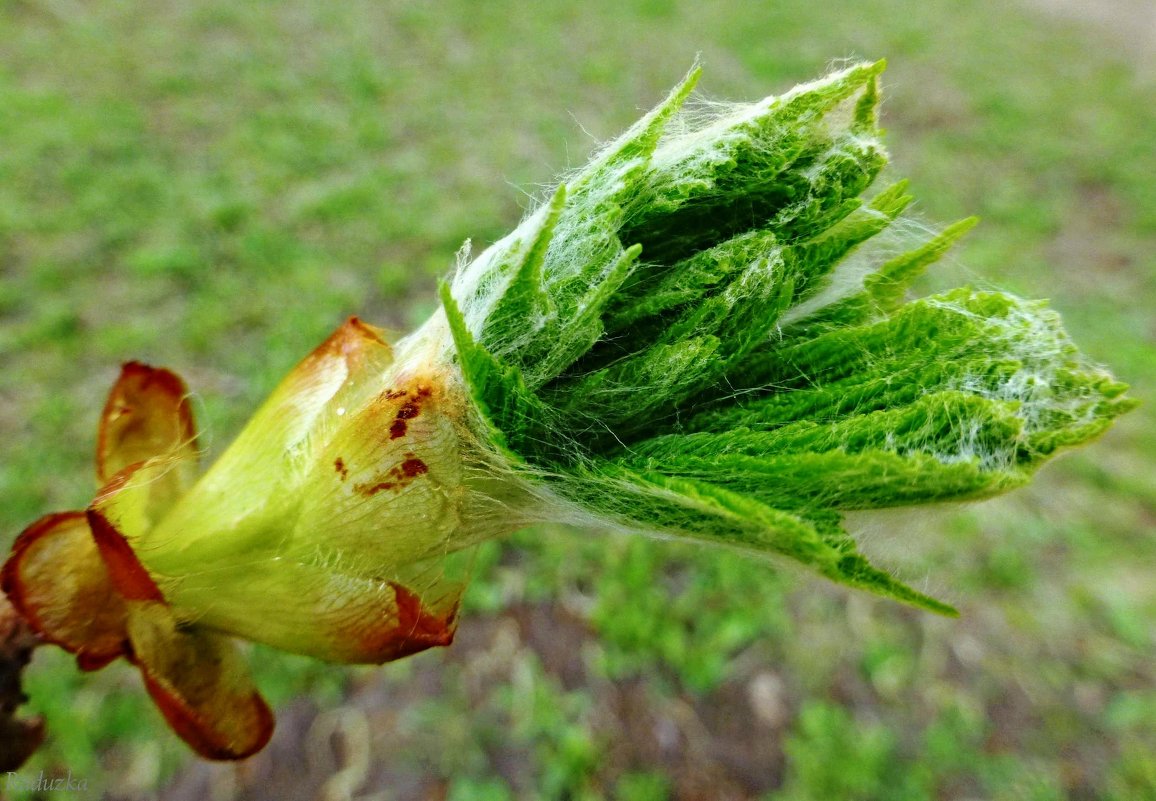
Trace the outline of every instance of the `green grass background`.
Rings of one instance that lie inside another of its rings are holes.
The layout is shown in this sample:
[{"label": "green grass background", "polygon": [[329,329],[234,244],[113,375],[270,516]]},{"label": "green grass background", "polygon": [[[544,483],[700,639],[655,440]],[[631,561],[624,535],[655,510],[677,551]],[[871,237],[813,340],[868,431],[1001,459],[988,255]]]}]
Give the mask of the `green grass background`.
[{"label": "green grass background", "polygon": [[680,2],[676,0],[325,2],[0,0],[0,546],[41,513],[88,503],[97,415],[121,361],[134,358],[177,369],[191,384],[206,445],[217,454],[282,374],[351,313],[402,331],[423,320],[463,238],[485,245],[506,232],[552,176],[631,123],[700,57],[708,96],[749,101],[819,75],[835,58],[887,56],[884,115],[896,176],[910,176],[922,219],[942,223],[976,212],[985,222],[921,289],[971,282],[1053,299],[1077,341],[1150,400],[1097,444],[1048,468],[1031,488],[988,504],[875,520],[862,531],[869,552],[960,607],[962,620],[943,620],[732,554],[588,532],[532,530],[483,550],[457,645],[384,668],[339,668],[255,648],[255,673],[282,713],[275,746],[243,767],[196,765],[148,703],[133,671],[122,664],[81,676],[64,654],[41,650],[27,676],[32,708],[47,717],[51,739],[23,773],[85,777],[91,798],[664,799],[1156,799],[1156,425],[1153,345],[1156,338],[1156,65],[1128,27],[1061,19],[1044,7],[980,2]]}]

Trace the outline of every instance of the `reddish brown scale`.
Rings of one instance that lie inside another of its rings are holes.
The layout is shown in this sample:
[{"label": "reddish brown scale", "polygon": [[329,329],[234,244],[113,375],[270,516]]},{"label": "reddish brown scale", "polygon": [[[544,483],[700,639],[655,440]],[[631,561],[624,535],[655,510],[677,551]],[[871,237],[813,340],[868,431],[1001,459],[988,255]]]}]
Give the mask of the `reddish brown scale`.
[{"label": "reddish brown scale", "polygon": [[[129,464],[156,454],[141,451],[142,444],[165,442],[167,447],[195,440],[196,432],[186,386],[178,376],[170,371],[133,361],[125,363],[102,412],[97,448],[97,471],[99,480],[106,481]],[[122,452],[115,456],[127,443],[129,456]]]},{"label": "reddish brown scale", "polygon": [[[76,655],[76,660],[78,668],[82,671],[87,672],[94,672],[101,669],[116,659],[119,655],[110,654],[106,653],[102,654],[91,654],[80,650]],[[130,642],[126,639],[122,646],[126,654],[131,650]]]},{"label": "reddish brown scale", "polygon": [[251,694],[241,708],[249,724],[247,734],[249,741],[241,744],[227,741],[221,732],[214,730],[211,721],[206,720],[200,710],[172,688],[164,678],[152,675],[147,665],[139,664],[147,691],[172,729],[202,757],[212,760],[239,760],[244,759],[262,750],[271,738],[275,724],[274,715],[262,697],[256,693]]},{"label": "reddish brown scale", "polygon": [[12,545],[11,554],[0,570],[0,589],[16,607],[23,617],[28,618],[31,613],[21,605],[23,592],[20,576],[20,558],[25,550],[37,540],[48,534],[65,520],[84,517],[84,512],[65,512],[51,514],[41,518],[19,534]]},{"label": "reddish brown scale", "polygon": [[346,480],[348,477],[348,469],[341,457],[337,457],[334,463],[335,470],[339,475],[342,481]]},{"label": "reddish brown scale", "polygon": [[402,419],[398,419],[390,426],[390,439],[393,440],[403,437],[407,432],[407,423]]},{"label": "reddish brown scale", "polygon": [[384,396],[386,400],[394,400],[406,396],[408,393],[404,390],[385,390]]},{"label": "reddish brown scale", "polygon": [[11,555],[0,571],[0,590],[23,620],[46,641],[55,643],[71,653],[75,653],[78,665],[84,671],[98,670],[125,653],[128,647],[127,635],[123,642],[94,644],[77,644],[55,638],[53,631],[42,622],[35,607],[26,600],[26,587],[21,572],[21,563],[27,550],[42,537],[50,535],[55,528],[66,520],[86,517],[84,512],[68,512],[48,515],[38,520],[22,532],[13,543]]},{"label": "reddish brown scale", "polygon": [[400,407],[396,414],[396,420],[407,420],[415,418],[420,414],[420,406],[412,400]]},{"label": "reddish brown scale", "polygon": [[113,585],[126,600],[165,602],[165,598],[145,567],[141,563],[124,537],[104,515],[94,509],[89,509],[86,514],[90,529],[108,571]]}]

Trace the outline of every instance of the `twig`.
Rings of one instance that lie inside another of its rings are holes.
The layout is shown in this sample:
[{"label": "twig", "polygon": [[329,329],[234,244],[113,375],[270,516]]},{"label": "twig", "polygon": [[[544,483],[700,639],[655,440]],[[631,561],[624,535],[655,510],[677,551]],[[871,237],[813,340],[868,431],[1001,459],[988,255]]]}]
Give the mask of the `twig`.
[{"label": "twig", "polygon": [[21,690],[21,672],[30,659],[32,649],[41,642],[14,609],[4,594],[0,592],[0,772],[14,771],[21,766],[42,743],[45,735],[44,722],[41,718],[24,719],[16,717],[17,708],[28,699]]}]

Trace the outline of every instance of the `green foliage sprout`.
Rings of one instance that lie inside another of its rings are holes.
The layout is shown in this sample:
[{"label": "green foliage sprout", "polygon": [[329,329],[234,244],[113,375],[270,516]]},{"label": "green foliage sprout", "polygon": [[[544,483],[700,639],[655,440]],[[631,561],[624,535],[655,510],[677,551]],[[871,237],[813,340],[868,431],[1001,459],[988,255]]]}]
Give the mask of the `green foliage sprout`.
[{"label": "green foliage sprout", "polygon": [[915,243],[899,218],[912,199],[902,181],[875,192],[871,187],[888,161],[876,119],[883,62],[858,64],[752,105],[685,107],[700,72],[696,68],[660,105],[563,182],[515,231],[460,268],[441,294],[457,361],[477,414],[476,426],[496,462],[506,463],[549,520],[609,526],[789,557],[834,580],[942,614],[955,609],[910,587],[866,560],[841,522],[845,512],[988,497],[1022,485],[1046,459],[1097,436],[1134,404],[1123,385],[1081,355],[1047,305],[1001,292],[963,288],[908,301],[908,286],[976,222],[967,218]]}]

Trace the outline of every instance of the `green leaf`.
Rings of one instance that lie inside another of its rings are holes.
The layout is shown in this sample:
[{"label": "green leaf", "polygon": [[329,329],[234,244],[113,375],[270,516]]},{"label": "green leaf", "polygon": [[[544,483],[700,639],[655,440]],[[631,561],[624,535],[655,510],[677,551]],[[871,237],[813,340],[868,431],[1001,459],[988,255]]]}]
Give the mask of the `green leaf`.
[{"label": "green leaf", "polygon": [[838,301],[822,307],[792,324],[789,331],[792,336],[812,335],[825,329],[856,324],[896,309],[900,306],[909,287],[929,266],[939,260],[958,240],[978,223],[978,217],[971,217],[956,222],[919,247],[887,261],[874,272],[866,276],[862,290]]},{"label": "green leaf", "polygon": [[855,543],[841,527],[836,516],[824,512],[811,517],[773,507],[705,480],[673,476],[654,470],[636,471],[616,464],[589,463],[560,489],[580,502],[624,527],[655,532],[761,554],[776,554],[800,562],[831,579],[942,614],[957,614],[951,606],[918,592],[873,566],[856,551]]},{"label": "green leaf", "polygon": [[976,223],[967,218],[920,242],[893,224],[912,200],[904,180],[864,197],[887,160],[877,123],[881,63],[863,63],[758,103],[723,108],[712,115],[682,108],[699,74],[695,69],[658,107],[602,151],[509,235],[462,269],[441,293],[464,379],[484,421],[485,435],[526,466],[567,511],[542,512],[791,557],[834,579],[942,613],[953,611],[868,564],[840,523],[843,511],[985,497],[1023,484],[1046,458],[1098,435],[1133,405],[1121,383],[1083,357],[1045,303],[964,288],[906,303],[909,285]]},{"label": "green leaf", "polygon": [[541,433],[548,420],[548,415],[527,388],[518,368],[502,363],[475,341],[455,300],[449,285],[444,283],[438,289],[458,357],[458,363],[472,399],[485,425],[492,445],[505,452],[512,461],[521,463],[529,451],[527,445],[531,442],[543,441]]},{"label": "green leaf", "polygon": [[560,183],[549,203],[545,205],[531,219],[532,223],[522,234],[523,238],[509,251],[508,262],[494,271],[496,275],[509,274],[507,284],[495,293],[497,299],[486,318],[479,337],[480,342],[501,342],[507,350],[513,350],[514,343],[524,342],[526,337],[511,337],[510,332],[521,329],[527,332],[540,330],[553,311],[553,303],[543,284],[542,270],[548,248],[566,199],[566,185]]}]

